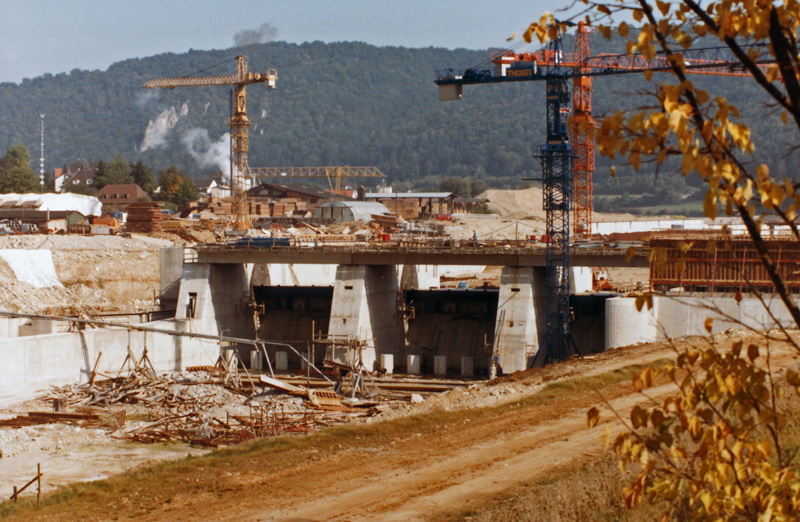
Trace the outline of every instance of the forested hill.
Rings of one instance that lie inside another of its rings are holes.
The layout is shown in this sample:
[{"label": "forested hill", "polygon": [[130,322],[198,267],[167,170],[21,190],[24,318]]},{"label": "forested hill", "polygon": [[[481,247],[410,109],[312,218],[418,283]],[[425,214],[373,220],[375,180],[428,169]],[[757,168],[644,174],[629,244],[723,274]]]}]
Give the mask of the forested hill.
[{"label": "forested hill", "polygon": [[[259,84],[247,87],[247,109],[252,122],[249,162],[251,166],[376,165],[403,189],[430,189],[447,177],[483,179],[492,187],[515,187],[522,178],[540,177],[540,167],[532,155],[544,141],[545,123],[544,85],[537,82],[465,87],[462,101],[439,103],[434,79],[436,69],[473,66],[488,58],[488,51],[376,47],[360,43],[308,43],[300,45],[276,42],[218,51],[194,51],[128,60],[114,64],[106,71],[80,71],[28,79],[19,84],[0,84],[0,149],[22,142],[30,149],[33,159],[39,156],[39,113],[46,114],[45,154],[48,170],[78,159],[109,160],[119,152],[130,162],[141,161],[157,170],[175,163],[196,178],[213,173],[224,147],[215,147],[228,130],[229,87],[188,87],[175,89],[143,90],[141,85],[151,78],[233,73],[237,53],[248,56],[250,71],[278,70],[277,88],[271,91]],[[646,166],[636,175],[623,169],[618,180],[608,178],[609,161],[599,159],[595,188],[599,207],[606,210],[694,200],[693,189],[667,168],[654,182],[654,171]],[[594,111],[597,116],[638,103],[630,94],[649,88],[639,75],[595,78]],[[758,129],[780,128],[777,114],[755,120],[759,152],[781,173],[790,159],[781,158],[782,134],[763,141]],[[745,80],[697,78],[698,85],[722,87],[733,103],[754,105],[758,91]],[[608,42],[596,38],[592,45],[595,52],[611,50]]]}]

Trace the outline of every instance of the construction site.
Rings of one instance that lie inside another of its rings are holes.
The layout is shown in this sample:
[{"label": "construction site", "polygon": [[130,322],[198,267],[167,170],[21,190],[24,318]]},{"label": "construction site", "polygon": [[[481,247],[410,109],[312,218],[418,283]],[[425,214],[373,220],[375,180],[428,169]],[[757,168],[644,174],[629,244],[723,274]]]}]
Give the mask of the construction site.
[{"label": "construction site", "polygon": [[[230,195],[187,208],[183,215],[166,216],[154,202],[128,202],[125,221],[105,217],[79,226],[71,218],[37,206],[36,222],[12,226],[0,238],[0,352],[5,362],[0,369],[0,494],[13,499],[44,495],[73,483],[104,479],[160,461],[195,456],[258,439],[305,436],[344,424],[370,425],[441,410],[468,412],[440,442],[398,436],[395,447],[365,446],[388,462],[368,464],[362,448],[349,457],[341,447],[310,459],[319,464],[320,479],[330,481],[348,457],[363,463],[362,475],[349,477],[340,500],[330,484],[314,495],[283,476],[301,502],[292,507],[285,499],[270,506],[269,519],[415,519],[431,501],[435,514],[478,491],[498,493],[504,476],[523,477],[525,462],[537,457],[546,472],[562,464],[556,454],[581,453],[590,436],[578,430],[583,404],[545,406],[526,420],[529,430],[544,430],[531,439],[517,429],[513,415],[471,423],[470,412],[522,399],[554,380],[597,374],[665,357],[670,339],[743,335],[732,330],[769,330],[791,321],[753,247],[736,219],[636,219],[632,216],[592,213],[593,143],[576,130],[591,120],[591,78],[664,65],[591,57],[580,24],[575,53],[564,53],[559,42],[534,54],[497,53],[489,70],[443,71],[437,79],[442,101],[460,99],[463,85],[540,80],[547,84],[548,138],[538,157],[544,171],[540,187],[517,190],[490,190],[469,202],[445,193],[344,192],[358,178],[383,178],[378,169],[250,167],[246,85],[276,86],[278,72],[252,73],[241,55],[234,75],[148,80],[145,88],[232,85]],[[772,258],[791,292],[800,291],[800,245],[778,224],[767,239]],[[277,178],[326,178],[330,191],[306,204],[290,186],[256,182]],[[380,509],[375,485],[354,485],[361,477],[386,475],[391,487],[411,489],[408,500]],[[400,455],[428,442],[432,447],[419,450],[426,464],[401,473]],[[740,74],[720,57],[692,70],[700,74]],[[463,446],[465,452],[433,463],[446,446]],[[470,469],[485,469],[482,484],[464,478]],[[26,220],[22,210],[9,212],[8,220]],[[636,305],[641,296],[648,296],[653,306]],[[248,516],[261,511],[246,501]],[[187,500],[184,517],[197,506]],[[310,478],[317,471],[297,465]],[[488,213],[469,213],[480,204]]]}]

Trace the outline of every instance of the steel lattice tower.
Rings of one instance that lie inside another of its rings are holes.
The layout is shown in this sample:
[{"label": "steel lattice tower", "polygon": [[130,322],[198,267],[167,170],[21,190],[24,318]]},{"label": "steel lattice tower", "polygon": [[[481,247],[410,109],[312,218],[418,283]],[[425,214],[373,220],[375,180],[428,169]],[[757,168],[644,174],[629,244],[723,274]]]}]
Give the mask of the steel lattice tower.
[{"label": "steel lattice tower", "polygon": [[570,214],[573,191],[573,176],[572,171],[573,153],[570,143],[570,134],[568,126],[571,98],[567,70],[561,67],[562,52],[560,38],[550,45],[557,57],[553,66],[549,68],[546,78],[547,140],[537,156],[543,166],[543,208],[546,214],[546,330],[542,348],[546,363],[562,360],[572,354],[573,343],[569,326],[571,316],[569,295],[570,287]]}]

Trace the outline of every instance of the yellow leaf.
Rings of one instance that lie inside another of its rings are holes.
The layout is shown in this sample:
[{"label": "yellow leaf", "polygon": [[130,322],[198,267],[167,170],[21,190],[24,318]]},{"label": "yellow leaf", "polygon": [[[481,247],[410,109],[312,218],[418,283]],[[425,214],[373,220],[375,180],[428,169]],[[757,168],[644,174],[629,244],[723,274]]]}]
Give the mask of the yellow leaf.
[{"label": "yellow leaf", "polygon": [[612,35],[610,27],[602,25],[598,25],[598,31],[601,33],[604,38],[609,39],[610,39]]},{"label": "yellow leaf", "polygon": [[[631,411],[630,416],[633,428],[637,429],[641,427],[645,427],[647,425],[648,415],[647,411],[640,407],[641,406],[635,405]],[[634,382],[634,386],[636,385]]]},{"label": "yellow leaf", "polygon": [[712,503],[713,499],[711,493],[707,491],[703,491],[700,495],[700,499],[704,506],[707,512],[710,510]]},{"label": "yellow leaf", "polygon": [[644,384],[645,388],[649,388],[653,386],[654,377],[656,372],[650,367],[646,367],[641,373],[642,380]]},{"label": "yellow leaf", "polygon": [[707,332],[711,333],[713,325],[713,319],[712,317],[708,317],[704,322],[704,326]]},{"label": "yellow leaf", "polygon": [[587,423],[590,428],[596,426],[599,420],[599,411],[596,407],[592,407],[587,413]]},{"label": "yellow leaf", "polygon": [[766,75],[765,75],[768,82],[772,83],[776,78],[778,74],[778,68],[776,64],[770,64],[767,68]]},{"label": "yellow leaf", "polygon": [[636,22],[640,22],[643,18],[643,11],[639,9],[635,9],[631,12],[633,17]]},{"label": "yellow leaf", "polygon": [[661,2],[660,0],[656,0],[656,4],[659,10],[662,14],[666,16],[669,12],[671,6],[669,2]]},{"label": "yellow leaf", "polygon": [[610,174],[612,178],[616,178],[616,167],[614,166],[612,166],[610,170]]},{"label": "yellow leaf", "polygon": [[618,32],[621,37],[627,38],[629,34],[629,28],[626,22],[622,21],[618,27]]},{"label": "yellow leaf", "polygon": [[796,372],[792,370],[787,370],[786,375],[786,379],[789,384],[795,387],[800,387],[800,375]]},{"label": "yellow leaf", "polygon": [[758,346],[754,344],[750,344],[748,347],[747,351],[747,355],[751,362],[752,362],[756,361],[754,360],[759,357],[759,348]]},{"label": "yellow leaf", "polygon": [[511,41],[514,40],[516,36],[516,32],[512,32],[512,34],[508,39],[507,37],[507,41]]},{"label": "yellow leaf", "polygon": [[717,199],[712,189],[709,189],[706,194],[706,197],[703,206],[704,214],[709,218],[714,220],[717,216],[718,207],[717,204]]},{"label": "yellow leaf", "polygon": [[626,263],[630,263],[633,258],[634,257],[637,250],[637,248],[633,246],[629,247],[626,252]]},{"label": "yellow leaf", "polygon": [[665,417],[661,410],[654,409],[651,414],[650,418],[651,424],[652,422],[653,427],[657,429],[661,427],[665,419]]},{"label": "yellow leaf", "polygon": [[640,154],[637,152],[632,152],[629,156],[629,160],[633,167],[638,170],[639,169],[640,161]]},{"label": "yellow leaf", "polygon": [[653,73],[654,72],[650,69],[646,69],[643,73],[647,81],[652,81]]},{"label": "yellow leaf", "polygon": [[786,111],[782,111],[781,115],[781,119],[784,124],[788,124],[788,115]]}]

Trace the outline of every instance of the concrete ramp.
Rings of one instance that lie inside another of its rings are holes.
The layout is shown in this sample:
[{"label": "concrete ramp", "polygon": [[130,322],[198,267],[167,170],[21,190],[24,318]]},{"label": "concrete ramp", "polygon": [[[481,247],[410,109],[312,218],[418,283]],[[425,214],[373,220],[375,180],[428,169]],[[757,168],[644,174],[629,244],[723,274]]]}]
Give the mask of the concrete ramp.
[{"label": "concrete ramp", "polygon": [[29,284],[37,288],[59,287],[63,287],[56,273],[52,256],[52,252],[48,249],[32,250],[6,249],[0,249],[0,257],[7,263],[14,273],[18,280]]}]

